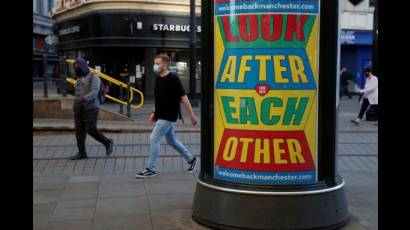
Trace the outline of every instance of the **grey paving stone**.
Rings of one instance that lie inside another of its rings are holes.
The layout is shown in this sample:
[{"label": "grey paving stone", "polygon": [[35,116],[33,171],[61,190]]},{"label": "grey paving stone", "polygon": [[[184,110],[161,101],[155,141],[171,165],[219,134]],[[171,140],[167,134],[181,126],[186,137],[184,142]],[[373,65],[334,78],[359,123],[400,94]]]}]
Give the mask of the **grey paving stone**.
[{"label": "grey paving stone", "polygon": [[141,145],[141,152],[142,156],[148,156],[149,154],[149,146],[147,145]]},{"label": "grey paving stone", "polygon": [[113,150],[113,155],[123,155],[124,153],[124,146],[117,145],[115,148],[115,153]]},{"label": "grey paving stone", "polygon": [[184,169],[183,168],[182,161],[180,157],[172,157],[172,166],[175,171],[179,171]]},{"label": "grey paving stone", "polygon": [[127,157],[126,159],[125,157],[125,166],[124,171],[127,172],[134,172],[135,170],[135,159],[131,157]]},{"label": "grey paving stone", "polygon": [[99,173],[103,171],[104,171],[105,166],[106,158],[98,158],[95,165],[94,170],[95,173]]},{"label": "grey paving stone", "polygon": [[374,175],[369,175],[363,172],[364,173],[357,173],[349,171],[340,171],[341,174],[345,180],[346,184],[346,186],[350,188],[357,187],[367,187],[371,189],[376,191],[377,189],[378,180],[376,176]]},{"label": "grey paving stone", "polygon": [[117,158],[116,161],[115,168],[115,172],[123,172],[125,167],[125,158]]},{"label": "grey paving stone", "polygon": [[76,163],[76,161],[68,160],[63,170],[62,174],[65,175],[72,175],[74,170],[74,167]]},{"label": "grey paving stone", "polygon": [[131,183],[141,183],[144,181],[138,180],[135,177],[135,173],[133,172],[126,172],[128,173],[113,174],[101,175],[101,178],[100,185],[103,186],[106,184],[112,184]]},{"label": "grey paving stone", "polygon": [[[369,228],[357,221],[353,222],[352,221],[350,222],[346,225],[339,230],[370,230]],[[375,229],[370,229],[373,230]]]},{"label": "grey paving stone", "polygon": [[135,167],[136,171],[140,171],[144,169],[145,161],[146,163],[146,158],[142,157],[137,157],[139,158],[135,158]]},{"label": "grey paving stone", "polygon": [[133,215],[144,215],[149,214],[148,204],[147,197],[143,196],[136,196],[134,197],[118,197],[110,198],[112,197],[102,198],[98,198],[96,209],[96,213],[100,216],[111,217],[117,217]]},{"label": "grey paving stone", "polygon": [[59,209],[81,208],[95,208],[97,200],[96,196],[95,198],[78,199],[60,200],[58,202],[56,208]]},{"label": "grey paving stone", "polygon": [[59,200],[62,195],[63,191],[64,190],[61,189],[57,190],[38,190],[33,192],[33,204],[46,204],[55,203]]},{"label": "grey paving stone", "polygon": [[113,173],[115,168],[113,167],[115,167],[115,163],[116,159],[112,158],[108,158],[107,157],[106,162],[104,169],[104,173]]},{"label": "grey paving stone", "polygon": [[113,218],[107,218],[107,216],[102,214],[97,213],[95,218],[94,220],[93,229],[96,230],[118,229],[125,230],[133,230],[137,229],[144,230],[151,230],[152,228],[151,219],[149,215],[139,215],[121,216]]},{"label": "grey paving stone", "polygon": [[142,155],[141,146],[139,143],[138,145],[134,145],[133,147],[132,154],[130,155],[134,156],[138,156]]},{"label": "grey paving stone", "polygon": [[48,214],[39,214],[33,213],[33,229],[36,230],[41,230],[46,229],[46,227],[52,215],[52,213]]},{"label": "grey paving stone", "polygon": [[371,157],[365,156],[358,156],[357,158],[361,161],[364,166],[365,164],[369,172],[370,171],[374,171],[375,168],[377,171],[377,169],[374,164],[371,163],[370,160]]},{"label": "grey paving stone", "polygon": [[188,209],[192,208],[192,204],[194,196],[193,194],[178,194],[158,195],[154,195],[148,194],[150,209],[153,213],[159,210],[169,210],[171,211],[177,209]]},{"label": "grey paving stone", "polygon": [[94,216],[95,208],[96,207],[90,208],[85,208],[81,207],[83,208],[56,208],[50,220],[50,222],[57,221],[78,220],[92,220]]},{"label": "grey paving stone", "polygon": [[66,159],[58,159],[56,164],[51,174],[54,175],[61,175],[68,160]]},{"label": "grey paving stone", "polygon": [[61,197],[61,199],[79,199],[92,198],[97,197],[98,191],[98,184],[96,183],[76,183],[74,184],[67,184],[65,189]]},{"label": "grey paving stone", "polygon": [[[186,180],[181,180],[159,181],[146,181],[146,187],[147,193],[151,195],[158,194],[158,195],[163,194],[168,194],[166,195],[175,194],[193,194],[195,189],[196,183],[194,180],[190,179]],[[160,175],[156,176],[159,177]]]},{"label": "grey paving stone", "polygon": [[80,230],[78,229],[84,230],[89,229],[93,229],[93,221],[88,219],[83,219],[85,220],[71,220],[57,221],[53,221],[49,222],[46,229],[49,230]]},{"label": "grey paving stone", "polygon": [[370,162],[371,162],[376,165],[377,168],[378,166],[378,157],[376,156],[372,156],[374,157],[370,157],[368,158]]},{"label": "grey paving stone", "polygon": [[40,160],[37,164],[33,171],[33,174],[37,175],[41,175],[42,173],[45,169],[48,162],[48,160]]},{"label": "grey paving stone", "polygon": [[69,179],[68,183],[95,183],[100,181],[100,176],[71,176]]},{"label": "grey paving stone", "polygon": [[66,183],[62,182],[64,183],[58,182],[57,184],[56,182],[50,183],[39,183],[33,182],[33,192],[45,190],[49,191],[52,190],[63,190],[65,187]]},{"label": "grey paving stone", "polygon": [[65,176],[43,176],[39,177],[33,176],[33,183],[66,183],[69,179],[69,177]]},{"label": "grey paving stone", "polygon": [[164,166],[164,171],[169,172],[173,171],[173,167],[172,162],[173,164],[172,159],[172,157],[165,157],[163,158]]},{"label": "grey paving stone", "polygon": [[210,228],[208,228],[200,225],[195,222],[192,218],[192,209],[176,209],[171,211],[169,210],[164,210],[152,212],[151,215],[154,230],[182,230],[186,229],[195,230],[205,230]]},{"label": "grey paving stone", "polygon": [[120,197],[128,197],[141,196],[145,196],[146,194],[145,187],[143,183],[129,182],[131,183],[110,183],[100,184],[98,195],[99,198]]},{"label": "grey paving stone", "polygon": [[351,171],[360,171],[361,169],[357,163],[354,159],[356,157],[349,156],[347,156],[343,158],[348,166],[353,170]]},{"label": "grey paving stone", "polygon": [[88,160],[82,159],[84,160],[76,160],[75,163],[74,169],[73,173],[76,174],[81,174],[83,172],[85,165],[87,161]]},{"label": "grey paving stone", "polygon": [[50,202],[52,203],[38,204],[33,204],[33,215],[47,215],[47,214],[51,216],[52,215],[57,204],[57,202]]}]

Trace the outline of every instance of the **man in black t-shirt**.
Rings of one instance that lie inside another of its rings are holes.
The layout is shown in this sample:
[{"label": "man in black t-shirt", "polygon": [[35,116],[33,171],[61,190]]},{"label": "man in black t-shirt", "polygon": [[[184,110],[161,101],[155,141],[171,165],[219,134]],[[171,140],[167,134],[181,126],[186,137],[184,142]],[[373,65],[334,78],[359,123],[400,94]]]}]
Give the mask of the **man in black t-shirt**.
[{"label": "man in black t-shirt", "polygon": [[180,141],[176,139],[175,130],[175,124],[178,118],[180,105],[181,102],[189,115],[191,122],[194,126],[198,123],[198,119],[193,113],[191,105],[179,78],[168,70],[170,60],[167,55],[155,55],[153,70],[157,75],[155,81],[155,108],[150,115],[149,120],[151,123],[155,122],[155,126],[150,136],[150,150],[148,162],[148,167],[136,175],[136,177],[151,177],[156,176],[155,167],[156,160],[160,151],[160,144],[162,136],[166,136],[167,142],[185,158],[189,165],[188,172],[193,172],[196,170],[197,160]]}]

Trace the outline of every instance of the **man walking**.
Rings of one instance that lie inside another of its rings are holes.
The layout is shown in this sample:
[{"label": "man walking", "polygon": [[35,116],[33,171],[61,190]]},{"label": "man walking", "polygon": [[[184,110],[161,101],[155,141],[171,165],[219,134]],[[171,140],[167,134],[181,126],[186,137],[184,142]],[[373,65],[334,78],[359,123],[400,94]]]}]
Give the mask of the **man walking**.
[{"label": "man walking", "polygon": [[106,147],[106,155],[110,155],[113,150],[113,140],[105,137],[102,133],[97,130],[97,122],[100,105],[100,102],[98,96],[100,88],[100,80],[98,76],[90,71],[86,61],[81,58],[77,58],[74,64],[74,67],[77,78],[75,86],[75,98],[73,106],[75,117],[75,133],[79,152],[70,158],[73,160],[77,160],[87,158],[87,154],[85,144],[87,133]]},{"label": "man walking", "polygon": [[374,74],[373,76],[372,71],[370,68],[366,68],[365,71],[366,81],[364,89],[360,90],[361,95],[362,105],[359,113],[357,118],[352,120],[350,121],[358,126],[362,119],[364,114],[369,106],[369,104],[371,109],[373,109],[378,115],[378,79]]},{"label": "man walking", "polygon": [[189,165],[188,172],[194,172],[196,169],[197,158],[193,156],[181,142],[176,139],[175,130],[175,124],[180,113],[180,103],[182,102],[183,105],[190,118],[191,122],[194,126],[198,123],[197,118],[193,113],[191,105],[179,78],[168,70],[170,59],[167,55],[162,54],[155,56],[153,70],[157,75],[155,79],[155,108],[150,115],[149,120],[151,123],[156,122],[153,130],[150,136],[150,150],[148,162],[148,167],[144,170],[136,175],[137,178],[152,177],[157,175],[155,169],[156,163],[160,150],[160,142],[162,137],[165,136],[168,143],[170,145],[184,157]]}]

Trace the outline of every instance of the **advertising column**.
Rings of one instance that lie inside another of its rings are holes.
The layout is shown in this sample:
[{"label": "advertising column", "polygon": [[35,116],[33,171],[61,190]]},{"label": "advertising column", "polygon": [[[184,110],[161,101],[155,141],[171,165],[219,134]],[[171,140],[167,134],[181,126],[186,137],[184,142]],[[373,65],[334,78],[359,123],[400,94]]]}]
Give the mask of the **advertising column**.
[{"label": "advertising column", "polygon": [[349,219],[343,179],[336,171],[337,119],[336,109],[337,55],[339,33],[338,22],[338,0],[202,0],[201,68],[201,170],[198,176],[191,217],[198,223],[218,229],[336,229],[346,224]]},{"label": "advertising column", "polygon": [[318,105],[317,101],[318,77],[319,1],[292,1],[284,0],[270,1],[216,0],[214,7],[214,54],[215,76],[214,144],[214,177],[219,180],[239,183],[269,185],[283,185],[310,184],[317,182],[317,127]]}]

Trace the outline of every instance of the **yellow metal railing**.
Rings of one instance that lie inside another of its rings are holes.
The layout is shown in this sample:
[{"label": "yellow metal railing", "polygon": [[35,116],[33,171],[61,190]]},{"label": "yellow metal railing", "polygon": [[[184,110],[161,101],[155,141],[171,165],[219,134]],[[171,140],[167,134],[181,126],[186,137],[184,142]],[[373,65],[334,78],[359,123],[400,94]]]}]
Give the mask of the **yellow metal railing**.
[{"label": "yellow metal railing", "polygon": [[[114,84],[127,89],[128,85],[120,81],[109,76],[94,69],[89,67],[90,71],[96,74],[100,77]],[[134,98],[134,92],[135,92],[141,95],[141,99],[140,103],[136,105],[132,104],[130,106],[135,109],[142,107],[144,102],[144,96],[142,92],[137,89],[133,87],[130,87],[130,97],[129,102],[132,102]],[[125,101],[120,100],[111,96],[107,94],[106,97],[107,98],[118,103],[125,105],[127,105],[127,102]],[[76,83],[76,80],[72,78],[68,77],[66,78],[67,82],[74,84]],[[69,59],[65,61],[70,64],[74,64],[75,60],[71,59]]]}]

